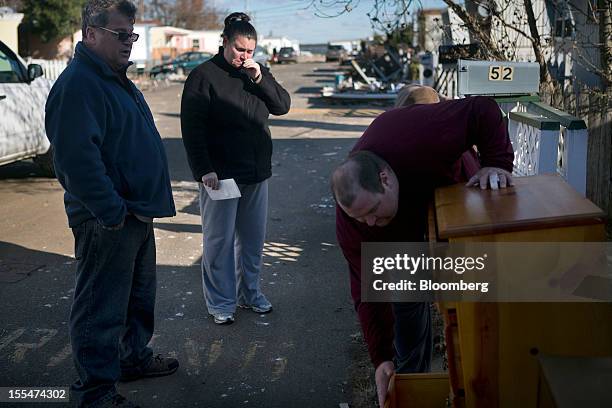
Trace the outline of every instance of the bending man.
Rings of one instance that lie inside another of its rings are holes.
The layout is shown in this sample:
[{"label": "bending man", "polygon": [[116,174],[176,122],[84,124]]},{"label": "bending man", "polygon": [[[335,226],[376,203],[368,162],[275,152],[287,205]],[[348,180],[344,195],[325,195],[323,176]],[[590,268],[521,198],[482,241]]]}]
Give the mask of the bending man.
[{"label": "bending man", "polygon": [[361,302],[361,242],[422,242],[425,237],[428,204],[436,187],[463,181],[457,160],[475,144],[483,167],[468,181],[468,186],[480,185],[482,189],[504,187],[512,184],[511,176],[513,153],[505,122],[495,101],[484,96],[430,104],[415,104],[386,112],[378,117],[368,128],[356,144],[348,158],[332,174],[331,184],[336,203],[336,229],[338,241],[349,266],[352,295],[372,362],[376,368],[376,382],[380,406],[384,404],[389,380],[393,372],[425,372],[430,370],[432,347],[430,305],[426,303],[398,303],[394,304]]}]

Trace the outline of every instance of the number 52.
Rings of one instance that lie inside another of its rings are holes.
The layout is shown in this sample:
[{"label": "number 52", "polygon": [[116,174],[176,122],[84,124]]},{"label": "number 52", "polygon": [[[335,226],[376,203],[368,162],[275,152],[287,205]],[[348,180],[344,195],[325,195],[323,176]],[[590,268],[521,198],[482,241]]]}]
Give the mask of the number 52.
[{"label": "number 52", "polygon": [[506,81],[513,81],[513,67],[509,66],[489,66],[489,74],[488,79],[491,81],[497,81],[501,80]]}]

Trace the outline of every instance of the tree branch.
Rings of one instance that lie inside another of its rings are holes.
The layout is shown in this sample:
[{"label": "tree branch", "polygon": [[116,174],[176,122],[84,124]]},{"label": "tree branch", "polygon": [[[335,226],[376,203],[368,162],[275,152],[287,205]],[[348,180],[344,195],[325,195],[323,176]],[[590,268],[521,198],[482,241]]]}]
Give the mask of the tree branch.
[{"label": "tree branch", "polygon": [[468,29],[475,35],[488,53],[494,58],[498,60],[505,60],[506,58],[504,54],[492,40],[489,34],[485,32],[478,21],[473,17],[469,15],[465,9],[451,0],[443,0],[457,15],[466,25]]},{"label": "tree branch", "polygon": [[601,65],[604,72],[602,76],[604,84],[604,90],[612,97],[612,1],[608,0],[598,0],[599,27],[600,33],[599,33],[601,41],[600,52]]},{"label": "tree branch", "polygon": [[548,69],[548,66],[542,52],[541,41],[537,26],[537,22],[534,14],[533,5],[531,0],[524,0],[525,12],[526,10],[528,24],[530,29],[532,46],[536,60],[540,66],[540,82],[543,84],[553,84],[553,80]]}]

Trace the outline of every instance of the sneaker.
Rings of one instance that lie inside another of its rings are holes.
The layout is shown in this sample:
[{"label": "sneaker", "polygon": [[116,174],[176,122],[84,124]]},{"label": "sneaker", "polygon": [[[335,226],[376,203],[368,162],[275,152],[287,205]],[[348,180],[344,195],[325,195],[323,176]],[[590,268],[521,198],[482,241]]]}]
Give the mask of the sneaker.
[{"label": "sneaker", "polygon": [[219,325],[228,325],[233,323],[234,321],[234,315],[230,313],[218,313],[214,314],[210,314],[212,315],[214,319],[214,323],[218,324]]},{"label": "sneaker", "polygon": [[105,401],[99,405],[95,405],[96,408],[109,408],[113,407],[130,408],[140,408],[140,406],[135,404],[128,400],[124,397],[122,395],[116,394],[112,398]]},{"label": "sneaker", "polygon": [[138,373],[121,373],[120,381],[124,382],[133,381],[141,378],[165,376],[172,374],[177,371],[179,364],[177,359],[169,357],[163,357],[159,354],[151,359],[149,366]]},{"label": "sneaker", "polygon": [[250,309],[257,313],[263,314],[270,313],[272,310],[272,304],[268,302],[268,303],[261,305],[253,305],[239,304],[238,306],[241,308],[246,309]]}]

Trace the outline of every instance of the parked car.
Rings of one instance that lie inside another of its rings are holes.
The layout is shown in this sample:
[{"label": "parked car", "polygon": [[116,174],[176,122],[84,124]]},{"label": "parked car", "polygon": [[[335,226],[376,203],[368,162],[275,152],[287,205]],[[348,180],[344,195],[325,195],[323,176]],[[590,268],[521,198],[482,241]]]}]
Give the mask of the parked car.
[{"label": "parked car", "polygon": [[335,45],[329,44],[326,54],[326,62],[337,61],[341,63],[347,58],[348,54],[344,47],[341,45]]},{"label": "parked car", "polygon": [[265,67],[270,68],[270,62],[271,57],[263,47],[259,46],[258,45],[254,51],[253,58],[256,62]]},{"label": "parked car", "polygon": [[155,77],[161,74],[170,74],[187,75],[200,64],[212,58],[212,55],[208,53],[194,51],[196,52],[188,52],[181,54],[174,59],[151,68],[150,73],[150,77]]},{"label": "parked car", "polygon": [[26,63],[4,43],[0,40],[0,166],[28,158],[33,158],[46,175],[54,176],[53,160],[51,147],[46,135],[44,121],[46,100],[53,82],[42,77],[43,73],[42,67],[37,64],[29,64],[26,68]]},{"label": "parked car", "polygon": [[297,63],[297,52],[292,48],[294,47],[282,47],[278,53],[277,57],[278,63],[282,63],[286,62],[289,63],[294,62],[292,63]]}]

